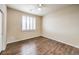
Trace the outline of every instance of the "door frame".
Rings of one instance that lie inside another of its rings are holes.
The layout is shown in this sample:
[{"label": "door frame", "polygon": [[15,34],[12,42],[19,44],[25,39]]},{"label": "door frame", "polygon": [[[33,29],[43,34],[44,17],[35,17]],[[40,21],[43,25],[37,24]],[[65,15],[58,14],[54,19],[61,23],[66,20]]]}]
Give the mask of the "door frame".
[{"label": "door frame", "polygon": [[0,8],[0,12],[2,13],[2,34],[1,32],[2,36],[2,50],[0,52],[3,50],[3,21],[4,17],[3,19],[4,14],[2,10]]}]

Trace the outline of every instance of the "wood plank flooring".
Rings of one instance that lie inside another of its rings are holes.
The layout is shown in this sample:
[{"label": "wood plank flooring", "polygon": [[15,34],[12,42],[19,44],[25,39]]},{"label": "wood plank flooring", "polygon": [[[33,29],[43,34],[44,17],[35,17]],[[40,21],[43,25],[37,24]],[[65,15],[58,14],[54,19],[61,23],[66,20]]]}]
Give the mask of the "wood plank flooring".
[{"label": "wood plank flooring", "polygon": [[6,50],[1,53],[1,55],[79,55],[79,49],[68,45],[66,44],[61,43],[54,40],[49,39],[42,37],[37,37],[35,38],[30,39],[22,41],[21,41],[14,43],[8,44]]}]

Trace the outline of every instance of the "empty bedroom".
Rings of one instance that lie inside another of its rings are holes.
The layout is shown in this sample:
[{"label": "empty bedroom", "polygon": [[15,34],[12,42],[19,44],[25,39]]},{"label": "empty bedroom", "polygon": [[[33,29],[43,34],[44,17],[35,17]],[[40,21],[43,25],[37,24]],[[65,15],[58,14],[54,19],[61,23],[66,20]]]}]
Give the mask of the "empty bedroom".
[{"label": "empty bedroom", "polygon": [[0,55],[79,55],[79,5],[77,4],[0,4]]}]

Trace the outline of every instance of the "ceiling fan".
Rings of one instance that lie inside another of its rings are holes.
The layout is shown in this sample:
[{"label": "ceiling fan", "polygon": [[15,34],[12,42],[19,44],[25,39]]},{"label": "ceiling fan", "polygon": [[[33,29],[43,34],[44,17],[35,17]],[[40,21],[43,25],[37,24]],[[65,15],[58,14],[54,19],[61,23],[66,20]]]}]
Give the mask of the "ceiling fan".
[{"label": "ceiling fan", "polygon": [[42,10],[45,6],[45,4],[36,4],[35,6],[34,4],[34,9],[31,9],[31,11],[36,11],[34,10],[42,11]]}]

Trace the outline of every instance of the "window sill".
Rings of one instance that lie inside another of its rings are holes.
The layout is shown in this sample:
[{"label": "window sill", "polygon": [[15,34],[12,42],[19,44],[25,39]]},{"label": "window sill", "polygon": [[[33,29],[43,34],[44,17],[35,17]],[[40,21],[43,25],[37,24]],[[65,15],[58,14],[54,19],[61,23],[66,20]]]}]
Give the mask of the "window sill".
[{"label": "window sill", "polygon": [[22,30],[22,32],[35,32],[37,30]]}]

